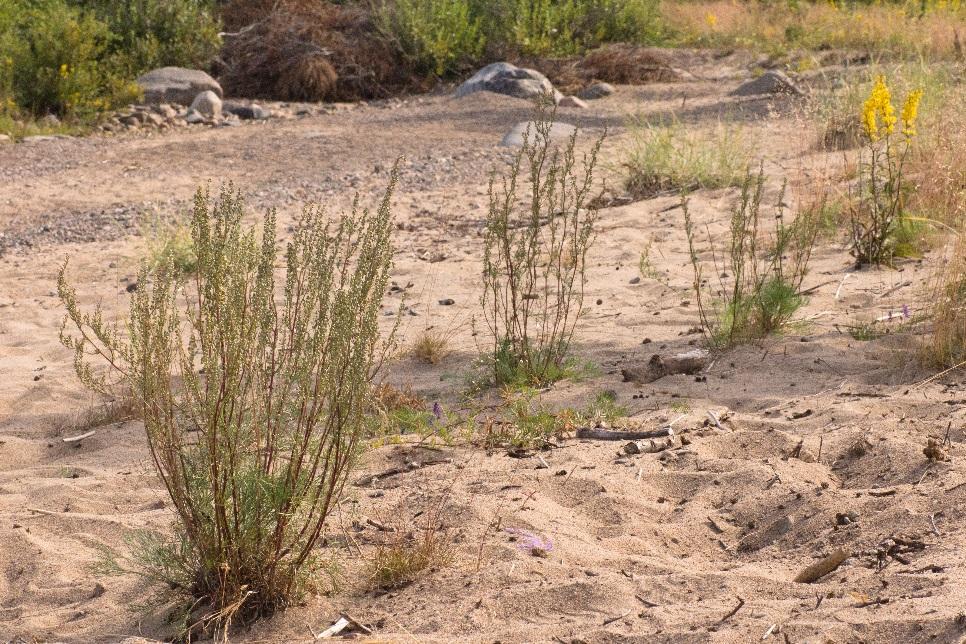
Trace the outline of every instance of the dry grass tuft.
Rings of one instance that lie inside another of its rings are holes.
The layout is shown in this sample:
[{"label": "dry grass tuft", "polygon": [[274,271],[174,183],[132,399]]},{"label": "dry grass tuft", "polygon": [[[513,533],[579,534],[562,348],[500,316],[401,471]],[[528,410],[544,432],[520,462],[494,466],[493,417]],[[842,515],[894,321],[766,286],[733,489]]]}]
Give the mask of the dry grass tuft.
[{"label": "dry grass tuft", "polygon": [[966,228],[951,244],[952,255],[948,256],[939,272],[933,297],[933,332],[929,341],[925,347],[925,357],[929,363],[945,368],[953,367],[962,363],[966,358],[966,236]]},{"label": "dry grass tuft", "polygon": [[410,351],[413,356],[420,360],[433,365],[438,364],[449,355],[452,351],[449,340],[443,332],[431,329],[424,329],[417,337],[412,346]]},{"label": "dry grass tuft", "polygon": [[662,13],[669,27],[685,44],[719,47],[739,47],[783,53],[794,48],[822,51],[840,49],[864,51],[878,58],[889,55],[933,59],[953,59],[962,57],[960,38],[966,27],[966,6],[960,3],[894,2],[873,4],[810,2],[795,3],[779,2],[735,2],[731,0],[716,0],[700,2],[663,2]]},{"label": "dry grass tuft", "polygon": [[661,52],[652,48],[626,44],[616,44],[605,46],[590,52],[578,63],[577,68],[585,78],[621,84],[642,84],[658,82],[673,82],[681,80],[680,74],[671,67],[666,56]]},{"label": "dry grass tuft", "polygon": [[129,391],[120,394],[111,399],[97,403],[92,403],[90,407],[83,412],[77,414],[67,420],[62,427],[62,431],[69,433],[78,433],[137,418],[136,401]]},{"label": "dry grass tuft", "polygon": [[396,530],[399,536],[386,543],[377,545],[369,562],[369,573],[372,585],[379,588],[394,588],[410,583],[427,571],[440,568],[450,564],[455,556],[449,532],[443,524],[442,515],[445,498],[424,516],[426,517],[424,526],[413,531],[404,532]]},{"label": "dry grass tuft", "polygon": [[386,383],[381,383],[373,387],[372,396],[374,401],[378,407],[387,411],[393,411],[405,408],[422,409],[425,405],[425,400],[409,389],[403,390]]}]

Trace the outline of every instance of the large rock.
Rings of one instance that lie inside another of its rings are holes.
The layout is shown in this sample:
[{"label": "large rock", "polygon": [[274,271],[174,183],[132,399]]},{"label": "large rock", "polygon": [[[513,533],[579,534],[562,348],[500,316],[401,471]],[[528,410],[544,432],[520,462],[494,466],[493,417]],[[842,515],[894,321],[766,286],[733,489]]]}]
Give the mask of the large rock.
[{"label": "large rock", "polygon": [[195,97],[190,106],[191,109],[209,118],[220,118],[222,114],[222,101],[214,92],[209,90],[200,93]]},{"label": "large rock", "polygon": [[200,92],[211,91],[220,98],[223,96],[222,88],[214,78],[202,71],[176,67],[164,67],[147,72],[136,80],[138,84],[143,90],[145,102],[149,104],[172,103],[178,103],[184,105],[189,105]]},{"label": "large rock", "polygon": [[[529,129],[529,141],[533,142],[537,134],[535,121],[517,123],[511,131],[506,134],[500,144],[501,146],[510,147],[522,147],[524,138]],[[560,122],[555,122],[550,125],[549,138],[554,141],[561,141],[569,139],[577,129],[574,125]]]},{"label": "large rock", "polygon": [[771,70],[766,72],[759,77],[742,84],[730,94],[734,96],[750,96],[776,94],[782,94],[800,97],[803,93],[790,78],[780,71]]},{"label": "large rock", "polygon": [[521,68],[505,62],[497,62],[483,68],[457,88],[455,97],[460,98],[476,92],[487,91],[525,99],[532,99],[542,96],[551,96],[556,104],[562,96],[545,76],[536,70]]}]

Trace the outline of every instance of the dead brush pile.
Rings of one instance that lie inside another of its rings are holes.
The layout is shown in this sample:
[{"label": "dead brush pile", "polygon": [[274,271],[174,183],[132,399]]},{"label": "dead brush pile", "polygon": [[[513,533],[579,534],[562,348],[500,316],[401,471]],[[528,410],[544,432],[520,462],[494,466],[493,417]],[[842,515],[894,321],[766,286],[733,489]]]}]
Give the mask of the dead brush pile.
[{"label": "dead brush pile", "polygon": [[217,70],[221,82],[228,95],[296,101],[332,101],[380,98],[418,87],[417,78],[404,66],[391,45],[383,39],[373,25],[368,8],[358,5],[339,5],[302,0],[284,0],[269,2],[262,0],[234,0],[223,9],[223,17],[228,28]]},{"label": "dead brush pile", "polygon": [[563,58],[548,58],[524,61],[526,65],[539,70],[563,91],[575,91],[591,82],[597,81],[621,84],[640,85],[658,82],[675,82],[681,80],[681,73],[672,67],[667,55],[658,48],[619,43],[607,45],[593,50],[583,56]]}]

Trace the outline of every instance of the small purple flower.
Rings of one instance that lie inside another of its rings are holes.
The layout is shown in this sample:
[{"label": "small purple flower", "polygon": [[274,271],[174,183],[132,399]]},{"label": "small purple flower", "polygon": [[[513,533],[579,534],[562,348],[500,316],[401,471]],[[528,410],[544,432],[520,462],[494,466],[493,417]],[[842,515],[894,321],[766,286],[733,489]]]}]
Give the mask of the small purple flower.
[{"label": "small purple flower", "polygon": [[438,401],[435,401],[433,405],[432,411],[437,421],[441,421],[443,417],[443,411],[441,406]]},{"label": "small purple flower", "polygon": [[909,319],[911,316],[910,310],[907,304],[903,304],[902,307],[902,314],[904,319]]},{"label": "small purple flower", "polygon": [[539,553],[544,556],[549,552],[553,550],[553,543],[549,538],[545,538],[523,529],[517,528],[505,528],[505,532],[518,538],[519,542],[516,547],[533,555]]}]

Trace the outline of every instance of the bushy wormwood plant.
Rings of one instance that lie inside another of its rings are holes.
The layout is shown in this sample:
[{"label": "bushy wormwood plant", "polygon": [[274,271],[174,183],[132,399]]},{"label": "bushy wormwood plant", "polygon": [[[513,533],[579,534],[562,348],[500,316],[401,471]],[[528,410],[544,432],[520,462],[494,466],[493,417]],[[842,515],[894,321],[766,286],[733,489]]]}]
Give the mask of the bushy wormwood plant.
[{"label": "bushy wormwood plant", "polygon": [[694,285],[702,326],[712,346],[716,348],[725,348],[750,340],[767,336],[785,326],[805,301],[801,288],[819,229],[817,219],[804,210],[792,222],[786,222],[783,204],[785,189],[784,184],[778,199],[774,217],[775,231],[765,231],[762,226],[761,205],[765,180],[764,170],[760,168],[757,174],[747,173],[741,189],[741,195],[731,214],[727,253],[720,261],[712,247],[712,261],[718,284],[716,289],[704,276],[704,265],[700,259],[697,247],[697,236],[686,199],[682,201],[690,255],[694,272]]},{"label": "bushy wormwood plant", "polygon": [[[584,155],[582,167],[578,168],[576,149],[577,131],[561,146],[556,145],[551,136],[554,114],[540,107],[510,168],[499,184],[491,177],[489,189],[489,208],[484,236],[482,309],[492,338],[492,352],[486,359],[493,384],[538,385],[554,382],[567,375],[570,346],[583,304],[587,252],[594,238],[597,211],[591,201],[593,174],[603,137]],[[527,185],[521,196],[521,183]]]},{"label": "bushy wormwood plant", "polygon": [[[348,214],[331,221],[322,206],[307,205],[284,252],[284,283],[276,289],[275,265],[278,258],[275,213],[268,214],[259,239],[254,228],[242,229],[243,204],[239,192],[229,185],[215,200],[202,190],[196,194],[190,228],[198,263],[193,277],[183,283],[173,269],[141,270],[126,326],[109,323],[99,307],[83,313],[63,265],[58,277],[59,294],[67,312],[60,338],[75,353],[76,372],[86,386],[102,392],[119,381],[133,392],[156,469],[171,498],[176,516],[173,538],[151,537],[135,555],[135,567],[183,594],[195,608],[186,623],[189,630],[227,630],[234,618],[247,620],[286,606],[303,589],[323,562],[315,548],[354,461],[366,425],[365,412],[372,377],[383,356],[378,324],[380,305],[388,283],[392,255],[390,198],[396,182],[396,171],[377,210],[361,210],[357,200]],[[94,367],[92,358],[108,363],[106,375]]]},{"label": "bushy wormwood plant", "polygon": [[[896,253],[897,244],[916,224],[906,216],[904,202],[909,189],[904,178],[904,167],[916,130],[916,122],[922,90],[912,90],[906,99],[901,114],[897,117],[884,76],[879,76],[862,108],[861,120],[868,156],[859,156],[857,187],[850,193],[850,227],[852,250],[859,265],[889,263]],[[901,119],[901,133],[895,131]]]}]

